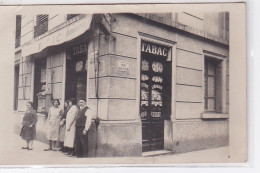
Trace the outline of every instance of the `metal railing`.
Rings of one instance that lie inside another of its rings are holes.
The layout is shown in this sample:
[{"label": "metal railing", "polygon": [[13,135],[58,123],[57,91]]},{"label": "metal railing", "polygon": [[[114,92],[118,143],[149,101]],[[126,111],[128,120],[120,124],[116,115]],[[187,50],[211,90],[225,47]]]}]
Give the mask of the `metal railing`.
[{"label": "metal railing", "polygon": [[34,27],[34,38],[38,36],[43,34],[44,33],[48,31],[48,21],[45,21],[45,22],[41,24]]}]

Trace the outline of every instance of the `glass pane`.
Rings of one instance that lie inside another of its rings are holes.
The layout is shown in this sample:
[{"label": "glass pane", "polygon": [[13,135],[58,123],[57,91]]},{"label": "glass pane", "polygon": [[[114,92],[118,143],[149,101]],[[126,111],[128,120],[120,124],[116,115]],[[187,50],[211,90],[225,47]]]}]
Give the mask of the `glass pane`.
[{"label": "glass pane", "polygon": [[208,98],[208,109],[206,110],[211,111],[215,111],[215,99],[211,98]]},{"label": "glass pane", "polygon": [[210,77],[209,75],[208,80],[208,97],[215,97],[215,78],[214,77]]},{"label": "glass pane", "polygon": [[210,63],[208,63],[208,75],[215,75],[215,68],[216,68],[214,64]]}]

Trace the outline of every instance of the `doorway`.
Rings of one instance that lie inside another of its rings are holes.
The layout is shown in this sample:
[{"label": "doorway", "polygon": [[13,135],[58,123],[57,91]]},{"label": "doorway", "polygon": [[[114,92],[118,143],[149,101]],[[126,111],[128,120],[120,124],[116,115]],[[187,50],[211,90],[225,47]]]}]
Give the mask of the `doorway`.
[{"label": "doorway", "polygon": [[[68,50],[68,54],[69,52],[71,58],[66,60],[66,84],[65,99],[75,98],[78,102],[79,99],[86,99],[87,81],[88,57],[87,59],[87,47],[86,43],[84,44],[80,44],[75,46]],[[76,50],[81,50],[79,51]]]},{"label": "doorway", "polygon": [[142,42],[141,63],[140,94],[140,114],[142,122],[142,151],[144,152],[148,151],[163,150],[164,148],[164,120],[169,119],[171,110],[171,61],[168,60],[168,54],[169,48],[164,47],[153,43]]}]

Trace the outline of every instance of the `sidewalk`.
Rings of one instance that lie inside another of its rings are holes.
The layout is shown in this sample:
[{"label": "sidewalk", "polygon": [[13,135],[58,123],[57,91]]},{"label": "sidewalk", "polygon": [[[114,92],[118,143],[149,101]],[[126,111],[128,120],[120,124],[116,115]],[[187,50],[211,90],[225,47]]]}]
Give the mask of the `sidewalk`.
[{"label": "sidewalk", "polygon": [[30,151],[22,150],[21,147],[25,145],[25,141],[15,134],[10,134],[8,140],[4,140],[0,144],[1,149],[0,152],[0,164],[9,165],[58,165],[61,167],[67,167],[74,165],[85,164],[92,164],[88,166],[93,166],[93,164],[132,164],[137,163],[138,165],[143,164],[160,164],[167,165],[177,163],[185,163],[208,162],[206,163],[215,162],[228,162],[228,147],[217,148],[213,149],[203,150],[186,153],[178,154],[165,155],[161,155],[153,157],[133,157],[125,158],[127,157],[117,158],[79,158],[69,157],[58,151],[42,151],[46,148],[48,148],[48,145],[44,143],[38,141],[34,141],[34,149]]}]

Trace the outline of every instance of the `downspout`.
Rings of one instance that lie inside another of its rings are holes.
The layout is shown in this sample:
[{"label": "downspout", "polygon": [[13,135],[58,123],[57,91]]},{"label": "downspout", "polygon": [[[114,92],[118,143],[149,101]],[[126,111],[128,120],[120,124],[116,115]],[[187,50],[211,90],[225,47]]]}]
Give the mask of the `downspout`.
[{"label": "downspout", "polygon": [[[95,42],[96,42],[94,39],[94,61],[95,77],[95,92],[97,101],[96,110],[96,114],[97,116],[95,120],[96,128],[96,134],[95,151],[95,157],[97,157],[98,139],[98,128],[100,120],[98,116],[99,102],[99,94],[98,90],[99,86],[99,57],[100,41],[100,31],[99,29],[98,36],[98,47],[97,54],[98,52],[97,59],[96,58],[96,51]],[[93,19],[94,26],[95,28],[95,16]]]},{"label": "downspout", "polygon": [[[22,85],[23,91],[22,89],[23,93],[23,99],[25,99],[25,90],[24,77],[25,76],[24,71],[24,63],[26,62],[23,62],[23,57],[22,59],[22,64],[21,62],[22,68]],[[19,84],[18,83],[18,85],[19,85]]]}]

